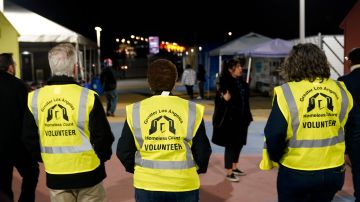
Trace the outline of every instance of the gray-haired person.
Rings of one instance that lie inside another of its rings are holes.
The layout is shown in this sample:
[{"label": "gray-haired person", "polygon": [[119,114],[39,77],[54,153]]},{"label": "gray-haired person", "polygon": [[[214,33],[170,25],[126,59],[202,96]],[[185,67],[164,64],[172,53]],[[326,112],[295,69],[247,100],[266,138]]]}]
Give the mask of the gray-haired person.
[{"label": "gray-haired person", "polygon": [[28,110],[26,111],[24,125],[26,129],[24,132],[24,140],[28,148],[38,160],[43,162],[46,173],[46,182],[50,191],[51,201],[61,201],[65,202],[70,201],[106,201],[106,194],[102,182],[106,177],[104,162],[110,159],[112,153],[111,146],[114,140],[112,133],[99,97],[95,92],[79,85],[73,78],[76,78],[75,71],[77,61],[75,48],[72,44],[64,43],[56,46],[49,51],[48,55],[52,76],[45,86],[29,93],[28,100]]}]

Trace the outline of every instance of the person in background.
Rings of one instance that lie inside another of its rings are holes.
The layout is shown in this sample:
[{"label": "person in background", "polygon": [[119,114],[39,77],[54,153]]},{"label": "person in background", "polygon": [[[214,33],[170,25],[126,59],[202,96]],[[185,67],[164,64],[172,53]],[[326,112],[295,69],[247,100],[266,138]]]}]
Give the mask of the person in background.
[{"label": "person in background", "polygon": [[[351,50],[346,58],[349,64],[351,72],[349,74],[342,76],[338,78],[339,81],[343,81],[346,87],[351,94],[353,98],[354,102],[357,106],[360,106],[360,48],[356,47]],[[350,156],[350,162],[355,162],[350,164],[352,164],[353,182],[355,192],[354,195],[356,199],[356,202],[360,202],[360,164],[359,160],[350,153],[349,158]]]},{"label": "person in background", "polygon": [[98,95],[93,91],[79,85],[75,80],[76,76],[74,72],[77,60],[75,47],[69,43],[61,43],[50,50],[48,55],[52,76],[47,82],[45,86],[29,93],[27,104],[29,108],[25,112],[23,140],[31,153],[41,162],[43,162],[46,174],[46,183],[50,192],[51,201],[106,201],[106,194],[102,182],[106,177],[105,162],[110,159],[112,153],[111,146],[114,140],[109,123]]},{"label": "person in background", "polygon": [[114,71],[111,63],[107,63],[100,76],[100,80],[103,87],[105,97],[106,97],[107,102],[106,111],[106,115],[109,116],[115,116],[115,113],[118,100],[117,85],[117,83]]},{"label": "person in background", "polygon": [[264,130],[266,141],[266,148],[269,156],[272,161],[279,163],[277,182],[278,202],[299,201],[314,201],[331,202],[337,191],[341,190],[344,183],[345,169],[345,144],[350,155],[359,163],[360,149],[360,129],[359,108],[354,103],[351,95],[343,83],[330,79],[330,68],[325,54],[316,44],[306,43],[294,46],[282,66],[281,74],[286,82],[282,85],[275,87],[274,92],[273,106]]},{"label": "person in background", "polygon": [[13,168],[15,167],[22,178],[21,195],[20,193],[19,202],[35,202],[35,191],[37,186],[39,173],[39,167],[37,162],[30,154],[24,145],[21,139],[22,133],[22,126],[24,117],[24,113],[27,107],[28,88],[26,84],[15,76],[15,64],[11,53],[2,53],[0,56],[0,92],[1,96],[0,103],[0,126],[1,130],[0,141],[0,195],[2,195],[2,199],[0,201],[14,201],[14,195],[12,190]]},{"label": "person in background", "polygon": [[134,173],[135,200],[138,202],[166,202],[170,201],[185,202],[199,202],[199,197],[200,180],[198,174],[205,173],[207,170],[209,160],[211,153],[211,146],[206,134],[203,118],[204,107],[193,102],[172,95],[172,91],[175,85],[177,78],[176,66],[168,60],[164,59],[158,59],[150,63],[147,74],[149,85],[155,95],[151,97],[136,103],[127,106],[126,111],[127,117],[117,147],[117,155],[127,172]]},{"label": "person in background", "polygon": [[239,169],[237,164],[238,164],[240,153],[243,147],[247,142],[248,127],[253,120],[250,109],[249,98],[250,94],[248,85],[242,78],[242,67],[245,62],[244,58],[232,58],[223,62],[221,74],[219,78],[219,88],[217,91],[215,99],[215,107],[213,117],[213,130],[212,143],[225,147],[224,160],[225,161],[226,177],[229,181],[236,182],[240,179],[236,176],[241,176],[245,175],[245,172]]},{"label": "person in background", "polygon": [[196,71],[190,66],[192,65],[187,64],[185,69],[182,75],[181,83],[186,86],[187,94],[188,95],[190,100],[194,99],[193,98],[193,86],[195,85],[196,79]]},{"label": "person in background", "polygon": [[199,97],[198,95],[197,99],[203,99],[204,97],[204,86],[206,79],[205,77],[206,73],[204,65],[200,64],[199,63],[197,73],[197,77],[199,92]]}]

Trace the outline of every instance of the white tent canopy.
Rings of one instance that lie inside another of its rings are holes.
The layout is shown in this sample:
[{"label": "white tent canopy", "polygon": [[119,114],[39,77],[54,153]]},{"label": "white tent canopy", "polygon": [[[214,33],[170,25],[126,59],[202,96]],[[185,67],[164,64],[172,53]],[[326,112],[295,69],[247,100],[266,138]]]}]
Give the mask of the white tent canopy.
[{"label": "white tent canopy", "polygon": [[292,48],[294,44],[293,42],[284,40],[282,39],[277,38],[272,40],[271,40],[248,48],[237,52],[237,54],[242,55],[249,57],[265,57],[269,58],[273,57],[276,58],[281,57],[285,57],[288,55]]},{"label": "white tent canopy", "polygon": [[67,42],[97,47],[95,43],[81,35],[54,22],[37,14],[26,9],[16,5],[6,0],[5,5],[4,14],[9,21],[15,28],[20,34],[19,42]]},{"label": "white tent canopy", "polygon": [[[252,72],[251,71],[251,65],[252,57],[256,57],[275,58],[282,58],[287,56],[291,50],[294,44],[293,42],[284,40],[282,39],[276,38],[247,48],[236,52],[239,55],[243,55],[250,58],[249,59],[248,68],[248,72]],[[249,83],[250,75],[250,73],[248,73],[246,81]]]},{"label": "white tent canopy", "polygon": [[231,41],[221,46],[210,51],[209,52],[209,56],[219,56],[219,72],[221,72],[221,67],[222,55],[234,55],[239,51],[252,47],[258,44],[266,42],[271,40],[271,38],[252,32],[251,32],[247,34]]},{"label": "white tent canopy", "polygon": [[263,43],[271,40],[271,38],[252,32],[251,32],[247,34],[231,41],[221,46],[210,51],[209,54],[210,56],[227,55],[233,55],[237,52],[242,50],[253,46],[257,44]]}]

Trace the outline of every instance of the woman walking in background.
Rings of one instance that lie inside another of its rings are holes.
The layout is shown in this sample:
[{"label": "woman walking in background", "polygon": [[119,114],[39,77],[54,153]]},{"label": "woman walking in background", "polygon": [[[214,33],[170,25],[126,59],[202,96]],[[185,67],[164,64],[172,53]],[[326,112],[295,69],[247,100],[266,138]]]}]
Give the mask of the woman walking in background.
[{"label": "woman walking in background", "polygon": [[190,66],[192,65],[187,64],[185,69],[182,75],[182,79],[181,82],[184,86],[185,85],[189,99],[193,99],[193,86],[195,85],[196,79],[196,71]]},{"label": "woman walking in background", "polygon": [[249,86],[242,78],[242,66],[246,63],[244,59],[234,58],[223,62],[221,75],[220,76],[219,88],[216,94],[215,103],[215,108],[213,118],[213,132],[212,143],[225,147],[224,162],[225,160],[225,169],[227,170],[226,177],[229,181],[236,182],[240,180],[237,176],[245,175],[245,173],[237,167],[240,153],[247,140],[247,133],[249,124],[253,120],[249,104]]}]

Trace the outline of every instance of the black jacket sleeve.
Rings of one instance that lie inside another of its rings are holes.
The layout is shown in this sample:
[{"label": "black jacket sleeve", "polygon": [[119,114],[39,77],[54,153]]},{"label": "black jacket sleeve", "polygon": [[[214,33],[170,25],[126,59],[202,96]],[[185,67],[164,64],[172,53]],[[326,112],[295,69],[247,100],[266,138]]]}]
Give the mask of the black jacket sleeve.
[{"label": "black jacket sleeve", "polygon": [[278,105],[276,97],[275,96],[272,109],[265,127],[264,132],[265,133],[267,149],[269,156],[272,161],[279,162],[279,161],[283,155],[286,147],[286,138],[287,128],[288,124],[285,118],[281,112]]},{"label": "black jacket sleeve", "polygon": [[95,101],[94,106],[91,112],[90,111],[89,123],[90,137],[90,141],[94,148],[94,150],[97,155],[102,162],[104,162],[110,159],[112,154],[112,150],[111,146],[114,141],[114,137],[104,111],[103,107],[99,98],[96,94],[95,97]]},{"label": "black jacket sleeve", "polygon": [[117,147],[117,151],[116,153],[118,158],[121,162],[125,168],[127,172],[132,173],[134,173],[135,161],[135,153],[137,150],[135,144],[134,138],[130,129],[128,125],[127,121],[125,121],[121,136],[118,141]]},{"label": "black jacket sleeve", "polygon": [[[135,144],[134,138],[130,129],[128,125],[127,121],[125,121],[121,136],[118,141],[117,148],[117,153],[116,151],[117,156],[125,168],[127,172],[132,173],[134,172],[135,160],[135,154],[137,150]],[[202,121],[201,125],[197,131],[197,133],[193,139],[193,143],[191,148],[194,159],[198,167],[198,173],[205,173],[207,170],[209,160],[211,153],[211,148],[210,143],[205,130],[204,122]]]},{"label": "black jacket sleeve", "polygon": [[39,162],[42,162],[40,146],[40,140],[38,132],[38,128],[32,113],[31,114],[30,110],[26,107],[24,114],[23,130],[22,136],[22,140],[24,144],[28,151],[30,151],[32,156]]},{"label": "black jacket sleeve", "polygon": [[351,163],[352,167],[351,172],[352,170],[354,188],[355,192],[354,194],[356,199],[356,201],[360,199],[360,110],[358,105],[354,104],[354,106],[350,112],[348,116],[348,119],[345,126],[345,136],[346,150],[350,158]]},{"label": "black jacket sleeve", "polygon": [[193,157],[195,162],[198,167],[197,171],[199,174],[208,172],[207,171],[208,165],[211,153],[212,153],[211,146],[208,137],[207,137],[205,128],[204,121],[202,121],[193,139],[191,150],[192,150]]}]

